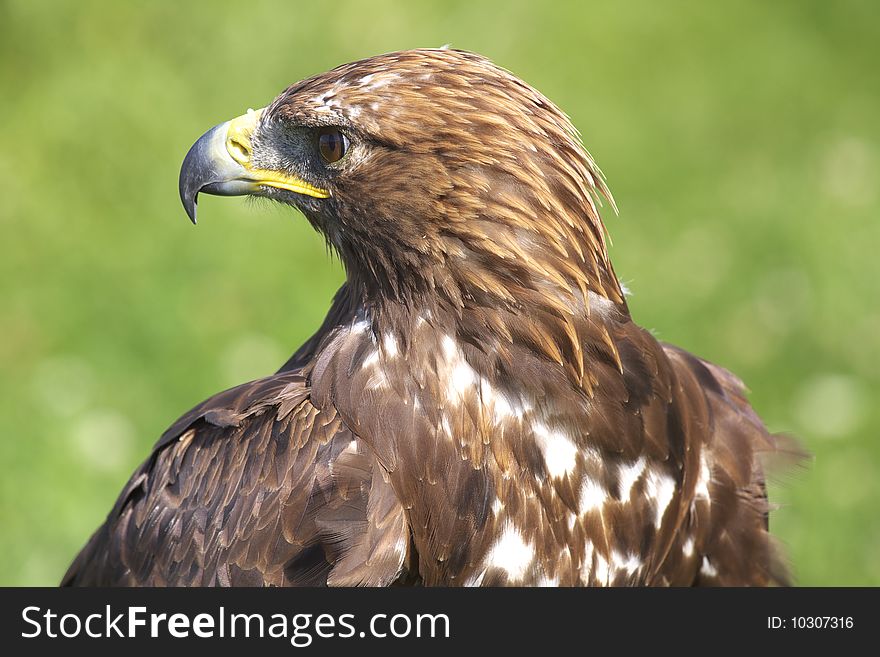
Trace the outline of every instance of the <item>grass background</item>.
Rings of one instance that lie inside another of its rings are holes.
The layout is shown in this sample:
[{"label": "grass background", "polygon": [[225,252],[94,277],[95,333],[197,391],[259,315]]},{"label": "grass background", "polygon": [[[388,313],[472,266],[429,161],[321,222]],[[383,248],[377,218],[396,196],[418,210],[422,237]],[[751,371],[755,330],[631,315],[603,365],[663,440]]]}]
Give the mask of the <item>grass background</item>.
[{"label": "grass background", "polygon": [[176,197],[179,165],[190,143],[210,126],[268,102],[290,82],[355,58],[408,47],[451,45],[482,52],[536,86],[570,113],[606,174],[622,211],[607,217],[617,271],[634,292],[630,305],[636,320],[662,337],[738,372],[751,387],[753,403],[772,428],[796,433],[816,456],[814,466],[773,489],[782,507],[772,518],[775,531],[787,545],[800,583],[814,585],[880,585],[880,410],[880,285],[880,189],[880,10],[875,2],[521,2],[191,2],[54,2],[21,0],[0,2],[0,460],[0,585],[53,585],[111,506],[120,488],[162,431],[181,413],[215,391],[273,371],[319,323],[343,274],[302,218],[267,205],[202,196],[199,228],[190,227]]}]

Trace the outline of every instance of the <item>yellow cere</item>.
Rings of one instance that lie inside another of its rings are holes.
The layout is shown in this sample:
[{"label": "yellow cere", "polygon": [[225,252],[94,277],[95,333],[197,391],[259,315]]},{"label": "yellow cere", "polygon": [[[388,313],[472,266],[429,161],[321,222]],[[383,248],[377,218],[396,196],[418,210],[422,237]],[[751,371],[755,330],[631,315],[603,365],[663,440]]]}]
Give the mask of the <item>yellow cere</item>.
[{"label": "yellow cere", "polygon": [[330,193],[326,190],[317,187],[300,178],[276,171],[252,169],[249,165],[251,156],[251,136],[265,107],[257,110],[249,109],[247,113],[230,121],[227,129],[226,148],[230,156],[247,170],[256,184],[287,190],[292,192],[319,198],[330,198]]},{"label": "yellow cere", "polygon": [[229,121],[226,139],[226,148],[232,158],[241,165],[246,167],[251,157],[251,136],[265,107],[258,110],[249,109],[246,114]]}]

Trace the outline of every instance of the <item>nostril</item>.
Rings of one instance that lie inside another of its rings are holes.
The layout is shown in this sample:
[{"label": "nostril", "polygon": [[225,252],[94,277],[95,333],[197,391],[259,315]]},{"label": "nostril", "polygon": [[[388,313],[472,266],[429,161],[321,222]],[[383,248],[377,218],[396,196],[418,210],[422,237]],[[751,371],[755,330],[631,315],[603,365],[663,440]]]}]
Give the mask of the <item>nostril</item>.
[{"label": "nostril", "polygon": [[227,149],[233,159],[237,161],[240,164],[244,164],[250,160],[250,149],[247,144],[235,138],[230,138],[227,142]]}]

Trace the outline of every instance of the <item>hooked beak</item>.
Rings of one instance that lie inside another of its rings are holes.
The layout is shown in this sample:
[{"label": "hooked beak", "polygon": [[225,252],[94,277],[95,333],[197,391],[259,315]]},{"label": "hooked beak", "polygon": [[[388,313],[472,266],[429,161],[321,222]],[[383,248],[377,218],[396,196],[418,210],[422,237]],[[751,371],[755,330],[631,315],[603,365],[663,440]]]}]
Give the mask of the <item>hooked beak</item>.
[{"label": "hooked beak", "polygon": [[318,198],[328,198],[330,193],[286,172],[267,170],[252,167],[252,135],[265,108],[257,110],[249,110],[246,114],[216,126],[200,137],[192,146],[184,159],[179,178],[179,192],[185,210],[192,222],[196,223],[198,193],[202,192],[215,195],[232,196],[258,194],[262,187],[274,187]]}]

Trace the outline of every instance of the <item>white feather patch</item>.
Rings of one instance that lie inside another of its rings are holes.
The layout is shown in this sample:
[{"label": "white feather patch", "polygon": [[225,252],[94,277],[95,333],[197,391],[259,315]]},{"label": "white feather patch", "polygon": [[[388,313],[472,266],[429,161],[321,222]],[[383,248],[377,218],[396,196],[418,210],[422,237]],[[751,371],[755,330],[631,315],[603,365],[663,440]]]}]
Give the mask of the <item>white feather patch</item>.
[{"label": "white feather patch", "polygon": [[644,472],[646,464],[645,457],[641,457],[633,463],[627,464],[620,464],[618,467],[618,472],[621,500],[626,501],[630,499],[632,489]]},{"label": "white feather patch", "polygon": [[398,344],[394,335],[390,333],[384,334],[383,340],[384,354],[386,358],[391,359],[395,358],[398,354]]},{"label": "white feather patch", "polygon": [[586,513],[593,510],[600,509],[604,506],[608,496],[606,490],[597,482],[589,477],[585,477],[581,488],[579,502],[579,509],[581,513]]},{"label": "white feather patch", "polygon": [[661,525],[663,516],[673,496],[675,489],[675,482],[670,476],[656,469],[652,469],[648,473],[646,481],[646,492],[648,497],[654,501],[656,513],[655,522],[655,526],[659,529]]},{"label": "white feather patch", "polygon": [[542,452],[548,473],[552,477],[561,477],[573,470],[577,462],[578,448],[564,432],[559,430],[551,430],[542,423],[535,423],[532,428],[538,446]]},{"label": "white feather patch", "polygon": [[709,485],[711,478],[711,470],[705,453],[701,453],[700,462],[700,474],[695,489],[695,495],[696,499],[702,499],[710,502]]},{"label": "white feather patch", "polygon": [[362,365],[362,369],[367,369],[374,366],[378,364],[380,356],[379,350],[377,349],[371,352],[369,356],[363,360]]},{"label": "white feather patch", "polygon": [[608,561],[600,554],[596,554],[595,558],[596,560],[596,565],[593,574],[597,582],[601,584],[608,585],[610,581],[610,575],[611,573]]},{"label": "white feather patch", "polygon": [[585,542],[583,561],[580,568],[580,579],[582,584],[586,585],[590,585],[590,577],[592,573],[594,547],[591,541],[587,539]]},{"label": "white feather patch", "polygon": [[606,317],[611,313],[616,310],[616,306],[613,301],[603,296],[597,294],[590,290],[588,294],[589,308],[591,313],[595,312],[601,317]]},{"label": "white feather patch", "polygon": [[531,543],[525,541],[518,529],[507,523],[502,533],[487,555],[486,567],[495,567],[505,571],[508,577],[512,581],[520,580],[534,557],[534,549]]},{"label": "white feather patch", "polygon": [[445,361],[445,366],[440,375],[446,377],[446,392],[447,400],[454,404],[460,404],[466,395],[478,395],[480,403],[490,417],[498,424],[508,419],[520,419],[532,409],[532,405],[523,399],[512,400],[495,390],[490,383],[470,366],[461,350],[449,335],[443,337],[441,345]]},{"label": "white feather patch", "polygon": [[629,553],[625,555],[616,551],[612,551],[611,558],[611,565],[615,572],[624,571],[629,575],[631,575],[639,570],[643,565],[638,556],[632,553]]},{"label": "white feather patch", "polygon": [[700,571],[702,575],[709,577],[715,577],[719,574],[717,570],[707,557],[704,556],[702,562]]},{"label": "white feather patch", "polygon": [[689,557],[693,555],[694,551],[694,545],[695,547],[694,539],[691,537],[684,542],[682,546],[682,552],[685,557]]}]

